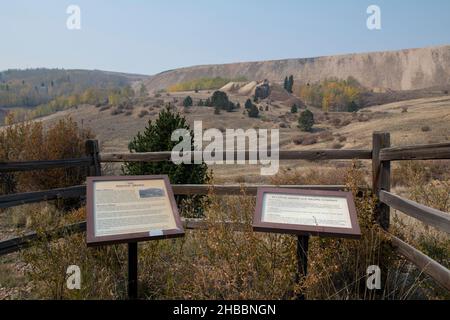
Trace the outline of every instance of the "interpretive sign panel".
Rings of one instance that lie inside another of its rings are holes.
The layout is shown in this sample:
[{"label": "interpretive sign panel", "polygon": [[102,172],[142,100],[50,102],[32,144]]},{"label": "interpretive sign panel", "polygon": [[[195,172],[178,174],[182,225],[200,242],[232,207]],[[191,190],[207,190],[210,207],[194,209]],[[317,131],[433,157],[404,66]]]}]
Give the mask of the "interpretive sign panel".
[{"label": "interpretive sign panel", "polygon": [[184,232],[179,215],[172,189],[167,176],[131,176],[105,177],[88,177],[87,182],[87,245],[96,245],[134,242],[183,236]]},{"label": "interpretive sign panel", "polygon": [[360,237],[360,229],[358,224],[356,211],[352,194],[350,192],[305,190],[278,188],[259,188],[257,195],[257,203],[253,223],[254,231],[295,234],[300,235],[327,236],[344,237],[356,238]]}]

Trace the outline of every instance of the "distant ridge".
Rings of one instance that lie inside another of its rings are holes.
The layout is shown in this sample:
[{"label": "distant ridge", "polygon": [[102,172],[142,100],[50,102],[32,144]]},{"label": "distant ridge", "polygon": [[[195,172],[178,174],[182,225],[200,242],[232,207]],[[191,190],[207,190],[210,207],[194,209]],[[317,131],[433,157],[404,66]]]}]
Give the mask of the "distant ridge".
[{"label": "distant ridge", "polygon": [[171,85],[182,82],[205,77],[217,77],[230,78],[245,77],[249,80],[258,80],[268,79],[272,81],[282,81],[286,75],[292,74],[296,80],[303,83],[320,81],[332,77],[345,79],[351,76],[355,78],[363,85],[369,88],[379,88],[397,90],[414,90],[450,84],[450,45],[444,46],[393,51],[351,54],[310,58],[292,59],[212,65],[203,65],[177,69],[163,72],[148,78],[145,82],[150,91],[164,89]]}]

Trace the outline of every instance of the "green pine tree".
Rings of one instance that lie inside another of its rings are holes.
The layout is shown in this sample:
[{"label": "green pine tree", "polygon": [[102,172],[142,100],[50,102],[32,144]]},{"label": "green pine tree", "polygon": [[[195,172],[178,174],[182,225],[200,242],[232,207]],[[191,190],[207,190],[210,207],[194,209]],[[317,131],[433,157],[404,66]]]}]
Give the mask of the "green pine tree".
[{"label": "green pine tree", "polygon": [[352,100],[349,104],[347,108],[348,110],[348,112],[354,112],[358,111],[359,108],[355,101]]},{"label": "green pine tree", "polygon": [[247,99],[247,101],[245,103],[245,108],[247,109],[251,109],[251,108],[253,105],[252,101],[250,100],[252,99]]},{"label": "green pine tree", "polygon": [[188,96],[184,99],[183,104],[183,106],[186,107],[191,107],[193,105],[193,101],[191,97],[189,96]]},{"label": "green pine tree", "polygon": [[293,93],[293,89],[294,81],[293,75],[290,75],[289,79],[288,80],[288,84],[287,91],[292,94]]},{"label": "green pine tree", "polygon": [[[169,105],[160,112],[158,119],[153,122],[149,120],[148,124],[143,132],[139,132],[132,140],[129,144],[128,148],[131,153],[144,152],[173,151],[171,150],[180,142],[171,140],[171,136],[175,129],[186,129],[190,131],[192,141],[193,141],[193,132],[190,128],[185,118],[177,112],[172,112]],[[126,163],[122,166],[122,170],[125,175],[147,175],[164,174],[168,175],[172,184],[204,184],[210,182],[210,177],[207,166],[204,162],[201,164],[175,164],[170,161],[162,162],[150,162]],[[201,216],[202,211],[201,204],[202,197],[196,196],[189,201],[184,201],[187,197],[177,197],[178,206],[184,207],[186,203],[190,202],[193,205],[188,209],[195,214],[191,216]],[[192,142],[192,151],[194,147]]]},{"label": "green pine tree", "polygon": [[259,114],[259,111],[257,106],[253,104],[252,105],[248,112],[249,117],[254,118],[258,118]]},{"label": "green pine tree", "polygon": [[308,132],[310,132],[311,131],[314,124],[314,116],[312,112],[309,110],[307,109],[301,113],[299,118],[298,121],[298,127],[299,127],[301,131]]},{"label": "green pine tree", "polygon": [[296,104],[295,104],[293,105],[292,105],[291,109],[291,113],[295,114],[296,113],[298,112],[298,108]]}]

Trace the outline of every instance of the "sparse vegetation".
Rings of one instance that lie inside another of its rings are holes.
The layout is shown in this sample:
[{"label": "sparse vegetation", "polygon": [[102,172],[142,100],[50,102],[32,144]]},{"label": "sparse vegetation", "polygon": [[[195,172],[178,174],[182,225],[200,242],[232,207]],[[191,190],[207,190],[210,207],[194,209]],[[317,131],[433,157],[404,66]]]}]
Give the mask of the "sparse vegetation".
[{"label": "sparse vegetation", "polygon": [[203,90],[210,90],[219,89],[228,83],[233,81],[236,82],[242,81],[246,81],[246,77],[240,77],[233,79],[229,79],[218,77],[214,78],[202,78],[177,84],[170,86],[167,90],[170,92],[188,91]]}]

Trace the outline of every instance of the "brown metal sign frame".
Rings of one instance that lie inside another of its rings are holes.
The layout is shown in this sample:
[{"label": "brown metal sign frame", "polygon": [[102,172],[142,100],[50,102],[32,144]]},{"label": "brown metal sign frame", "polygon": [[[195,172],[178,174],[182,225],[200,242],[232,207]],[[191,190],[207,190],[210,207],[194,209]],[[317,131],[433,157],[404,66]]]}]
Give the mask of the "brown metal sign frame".
[{"label": "brown metal sign frame", "polygon": [[[357,239],[361,237],[361,232],[358,222],[356,210],[352,193],[351,192],[331,191],[308,190],[277,188],[258,188],[256,202],[256,207],[253,222],[253,231],[286,234],[291,234],[305,236],[322,236],[327,237],[350,238]],[[336,197],[345,198],[347,201],[352,228],[344,228],[321,226],[316,226],[292,224],[266,222],[262,220],[264,194],[282,194],[306,196],[319,197]]]},{"label": "brown metal sign frame", "polygon": [[[145,176],[110,176],[88,177],[87,180],[87,205],[86,209],[87,215],[87,246],[95,246],[115,244],[137,242],[181,237],[185,234],[176,203],[171,185],[167,175],[147,175]],[[154,235],[152,236],[150,232],[133,233],[127,234],[101,236],[99,237],[95,236],[94,198],[94,183],[100,181],[135,181],[138,180],[163,180],[170,202],[173,216],[177,229],[162,230],[162,234]]]}]

